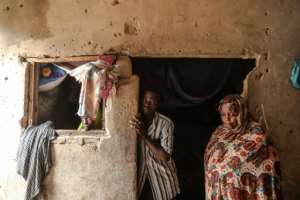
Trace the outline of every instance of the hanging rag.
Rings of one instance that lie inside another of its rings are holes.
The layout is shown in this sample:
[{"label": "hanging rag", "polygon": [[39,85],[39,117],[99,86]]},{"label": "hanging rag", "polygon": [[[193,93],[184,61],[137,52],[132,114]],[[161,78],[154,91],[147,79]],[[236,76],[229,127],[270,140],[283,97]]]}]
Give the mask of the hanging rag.
[{"label": "hanging rag", "polygon": [[112,63],[100,58],[96,61],[90,62],[79,66],[70,72],[69,74],[82,84],[80,93],[79,102],[79,108],[77,113],[81,118],[88,117],[92,119],[92,120],[96,120],[100,102],[102,98],[105,104],[107,99],[111,95],[115,95],[116,91],[116,84],[120,75],[120,73],[118,65],[112,65]]},{"label": "hanging rag", "polygon": [[300,89],[300,57],[298,57],[294,63],[292,67],[290,78],[290,79],[292,86],[298,89]]},{"label": "hanging rag", "polygon": [[56,135],[53,124],[50,120],[38,126],[30,126],[25,130],[20,139],[20,143],[18,148],[16,160],[17,162],[17,173],[23,177],[27,182],[27,184],[25,196],[24,200],[31,200],[35,199],[42,190],[42,183],[44,178],[48,173],[51,166],[50,142],[56,138]]}]

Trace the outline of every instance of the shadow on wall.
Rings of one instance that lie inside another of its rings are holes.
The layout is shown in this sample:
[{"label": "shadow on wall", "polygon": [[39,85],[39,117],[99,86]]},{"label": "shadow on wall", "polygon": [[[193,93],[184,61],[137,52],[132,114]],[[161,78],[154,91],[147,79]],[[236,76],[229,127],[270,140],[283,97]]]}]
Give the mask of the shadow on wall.
[{"label": "shadow on wall", "polygon": [[204,182],[203,156],[206,145],[212,132],[219,123],[217,108],[218,101],[224,96],[228,94],[241,93],[243,89],[243,81],[247,75],[255,66],[255,59],[211,59],[189,58],[133,58],[133,67],[134,73],[139,75],[141,80],[141,90],[148,88],[152,88],[158,91],[162,97],[162,104],[159,111],[172,119],[175,125],[175,132],[174,151],[173,156],[177,165],[181,188],[181,195],[177,198],[184,200],[205,199]]}]

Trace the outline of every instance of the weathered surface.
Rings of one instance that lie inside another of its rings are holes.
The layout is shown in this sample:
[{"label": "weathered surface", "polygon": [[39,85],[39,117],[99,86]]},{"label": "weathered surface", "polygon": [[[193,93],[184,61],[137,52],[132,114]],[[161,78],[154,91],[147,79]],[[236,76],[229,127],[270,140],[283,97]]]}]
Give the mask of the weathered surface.
[{"label": "weathered surface", "polygon": [[16,149],[19,131],[18,122],[23,111],[23,92],[22,81],[24,73],[22,68],[16,64],[12,65],[5,61],[12,57],[14,61],[18,55],[27,56],[66,56],[100,54],[106,51],[113,51],[127,53],[131,55],[162,56],[231,57],[239,56],[257,58],[257,67],[249,77],[248,92],[252,112],[263,108],[270,131],[270,135],[278,149],[282,160],[283,184],[285,199],[293,200],[299,197],[300,193],[298,189],[300,172],[300,148],[298,144],[300,140],[300,113],[298,108],[300,97],[300,92],[291,87],[288,80],[291,65],[296,56],[300,55],[299,43],[300,39],[300,2],[296,0],[248,0],[240,1],[224,0],[214,1],[204,0],[198,1],[194,0],[188,1],[177,0],[169,1],[152,1],[116,0],[89,1],[53,0],[47,2],[6,0],[0,2],[0,58],[4,64],[0,66],[0,83],[11,89],[18,85],[17,99],[11,95],[11,90],[3,90],[1,85],[1,100],[10,98],[8,105],[0,104],[1,126],[5,121],[5,126],[2,130],[2,134],[6,136],[6,140],[1,140],[1,148],[6,149],[1,152],[0,161],[2,166],[0,181],[0,198],[6,199],[21,199],[19,195],[23,189],[16,181],[13,165],[13,156],[7,156]]},{"label": "weathered surface", "polygon": [[68,199],[72,200],[93,199],[113,200],[117,199],[124,200],[129,200],[136,199],[136,136],[128,126],[128,119],[137,112],[138,88],[138,78],[133,76],[127,84],[119,86],[118,95],[114,98],[112,109],[106,113],[106,126],[108,132],[89,135],[75,134],[68,136],[60,136],[56,142],[52,145],[54,166],[45,182],[45,199],[50,200],[63,200]]},{"label": "weathered surface", "polygon": [[16,167],[15,158],[17,150],[19,139],[21,133],[21,129],[19,125],[19,120],[23,117],[24,96],[25,68],[18,64],[17,60],[3,58],[0,62],[0,66],[1,70],[0,75],[0,111],[1,115],[0,120],[1,131],[0,150],[0,199],[4,200],[23,199],[24,189],[24,182],[21,177],[16,175]]},{"label": "weathered surface", "polygon": [[[105,117],[107,130],[95,134],[95,131],[90,131],[88,135],[83,134],[61,135],[58,139],[53,142],[53,157],[54,165],[44,184],[45,191],[44,195],[46,199],[110,199],[119,199],[130,200],[136,198],[136,136],[128,126],[128,119],[137,112],[138,102],[138,86],[139,84],[137,76],[132,76],[128,78],[121,80],[116,96],[112,99],[112,106],[111,110],[106,110]],[[21,131],[18,121],[23,117],[24,97],[25,68],[14,60],[5,60],[3,62],[7,69],[1,78],[1,91],[5,94],[0,96],[0,107],[3,111],[0,119],[2,129],[6,131],[1,142],[0,149],[1,162],[0,169],[0,199],[6,200],[9,199],[15,200],[24,198],[24,194],[25,184],[21,177],[16,175],[16,168],[15,157]],[[19,93],[15,91],[24,91]],[[15,108],[23,108],[19,110]]]}]

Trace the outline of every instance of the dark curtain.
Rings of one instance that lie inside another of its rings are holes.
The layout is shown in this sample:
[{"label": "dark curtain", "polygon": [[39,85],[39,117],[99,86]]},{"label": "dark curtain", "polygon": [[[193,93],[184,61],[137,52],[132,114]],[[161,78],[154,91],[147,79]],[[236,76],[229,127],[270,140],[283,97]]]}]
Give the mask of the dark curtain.
[{"label": "dark curtain", "polygon": [[[152,58],[134,58],[133,60],[134,72],[140,76],[141,80],[141,89],[149,88],[158,91],[162,97],[162,107],[178,107],[195,106],[203,104],[215,98],[219,99],[223,95],[226,93],[242,92],[242,84],[232,84],[233,82],[237,82],[241,83],[249,71],[249,66],[254,64],[252,60],[236,59],[202,59],[190,58],[180,59]],[[234,81],[230,80],[234,77]]]}]

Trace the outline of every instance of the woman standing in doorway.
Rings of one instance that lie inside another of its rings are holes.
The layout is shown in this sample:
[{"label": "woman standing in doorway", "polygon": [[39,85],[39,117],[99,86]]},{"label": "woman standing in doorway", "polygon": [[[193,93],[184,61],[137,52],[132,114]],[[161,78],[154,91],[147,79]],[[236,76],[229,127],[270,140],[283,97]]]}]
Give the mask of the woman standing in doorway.
[{"label": "woman standing in doorway", "polygon": [[205,168],[205,187],[207,200],[281,200],[280,179],[280,166],[277,154],[275,150],[271,145],[267,143],[266,133],[260,124],[254,121],[247,112],[247,108],[244,100],[241,96],[235,95],[230,95],[221,100],[218,108],[222,123],[213,133],[207,146],[205,152],[204,160]]}]

